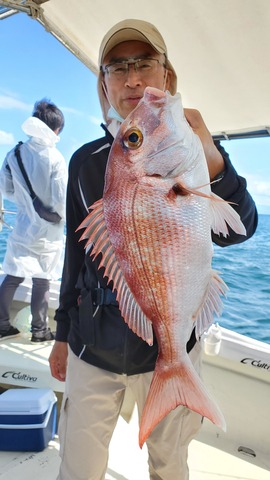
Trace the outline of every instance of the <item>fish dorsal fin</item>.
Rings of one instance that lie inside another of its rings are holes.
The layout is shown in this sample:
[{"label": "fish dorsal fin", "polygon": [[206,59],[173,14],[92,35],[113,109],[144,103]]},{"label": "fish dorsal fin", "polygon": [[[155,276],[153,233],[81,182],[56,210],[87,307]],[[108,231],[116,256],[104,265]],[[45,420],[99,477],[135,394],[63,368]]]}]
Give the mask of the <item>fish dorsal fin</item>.
[{"label": "fish dorsal fin", "polygon": [[238,234],[242,235],[246,235],[246,230],[238,214],[231,206],[231,205],[212,192],[211,193],[211,204],[212,224],[211,226],[214,233],[219,235],[221,232],[226,238],[229,234],[228,225]]},{"label": "fish dorsal fin", "polygon": [[224,281],[220,277],[217,271],[212,270],[211,278],[201,307],[196,316],[195,323],[196,321],[196,337],[199,338],[209,327],[213,321],[215,315],[220,316],[222,310],[223,304],[221,297],[222,294],[224,297],[228,288]]},{"label": "fish dorsal fin", "polygon": [[122,316],[130,329],[150,345],[153,345],[153,334],[152,323],[145,315],[136,301],[121,271],[111,243],[104,218],[103,207],[103,199],[100,199],[91,206],[91,212],[81,224],[78,229],[85,228],[80,240],[87,240],[85,247],[87,249],[92,246],[91,255],[94,259],[102,252],[102,258],[98,268],[104,267],[104,277],[108,277],[108,282],[113,281],[113,290],[116,290],[116,296]]}]

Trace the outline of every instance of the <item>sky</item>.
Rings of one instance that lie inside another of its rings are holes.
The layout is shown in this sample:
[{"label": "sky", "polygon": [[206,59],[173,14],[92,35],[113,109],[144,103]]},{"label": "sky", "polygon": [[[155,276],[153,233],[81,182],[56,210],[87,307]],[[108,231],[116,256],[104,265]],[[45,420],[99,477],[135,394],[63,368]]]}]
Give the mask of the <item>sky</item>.
[{"label": "sky", "polygon": [[[35,102],[45,97],[49,99],[63,111],[65,118],[65,125],[58,147],[68,163],[71,156],[75,150],[85,143],[103,136],[103,131],[100,126],[102,115],[98,99],[95,75],[35,20],[22,12],[0,21],[0,41],[1,55],[0,78],[0,167],[7,152],[12,149],[19,140],[27,140],[21,129],[21,125],[32,113],[33,107]],[[269,138],[223,141],[222,144],[230,155],[232,162],[238,173],[246,178],[248,183],[248,189],[256,202],[259,213],[264,214],[270,214],[270,137]]]}]

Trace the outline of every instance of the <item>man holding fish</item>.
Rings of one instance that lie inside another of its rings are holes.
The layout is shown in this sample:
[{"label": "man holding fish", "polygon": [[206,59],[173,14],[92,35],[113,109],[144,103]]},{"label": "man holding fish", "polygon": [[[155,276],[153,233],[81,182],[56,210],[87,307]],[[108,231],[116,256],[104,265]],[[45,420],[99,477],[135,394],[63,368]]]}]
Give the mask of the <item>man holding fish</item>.
[{"label": "man holding fish", "polygon": [[226,422],[214,401],[210,399],[200,378],[200,337],[221,309],[220,295],[225,294],[226,286],[217,273],[211,269],[212,241],[221,246],[239,243],[252,236],[257,224],[256,207],[246,188],[246,181],[236,173],[227,154],[218,142],[214,142],[198,111],[183,108],[177,89],[177,76],[169,60],[165,43],[157,29],[147,22],[132,19],[119,22],[105,36],[100,46],[98,88],[105,121],[105,136],[80,148],[71,158],[67,196],[67,240],[59,306],[55,317],[57,324],[56,340],[49,360],[53,377],[66,382],[59,428],[62,460],[58,480],[103,480],[106,474],[109,444],[121,409],[126,388],[130,388],[137,403],[140,421],[139,446],[146,442],[149,455],[149,475],[152,480],[185,480],[189,478],[187,459],[189,443],[199,431],[204,415],[223,429]]}]

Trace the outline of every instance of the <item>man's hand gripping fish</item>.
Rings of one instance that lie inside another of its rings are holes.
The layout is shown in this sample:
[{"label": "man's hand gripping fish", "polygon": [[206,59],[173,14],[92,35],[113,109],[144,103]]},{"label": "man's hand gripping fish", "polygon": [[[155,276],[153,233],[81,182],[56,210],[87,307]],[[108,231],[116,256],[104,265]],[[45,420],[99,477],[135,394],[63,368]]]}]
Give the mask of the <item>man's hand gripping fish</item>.
[{"label": "man's hand gripping fish", "polygon": [[86,248],[93,244],[91,255],[95,258],[101,251],[102,257],[100,264],[116,292],[122,316],[132,330],[151,345],[153,341],[153,327],[158,343],[159,353],[141,421],[139,439],[141,447],[154,428],[168,413],[179,405],[183,405],[207,418],[225,430],[225,422],[222,414],[215,403],[209,396],[186,351],[186,344],[195,325],[198,339],[212,322],[214,314],[220,315],[222,306],[220,295],[225,294],[227,287],[211,266],[213,251],[210,231],[228,236],[228,225],[237,233],[245,235],[245,229],[238,215],[230,205],[211,192],[208,170],[202,144],[185,119],[180,94],[174,96],[151,87],[147,87],[142,100],[122,124],[112,146],[106,172],[103,198],[90,207],[91,211],[79,228],[86,228],[81,239],[87,239]]}]

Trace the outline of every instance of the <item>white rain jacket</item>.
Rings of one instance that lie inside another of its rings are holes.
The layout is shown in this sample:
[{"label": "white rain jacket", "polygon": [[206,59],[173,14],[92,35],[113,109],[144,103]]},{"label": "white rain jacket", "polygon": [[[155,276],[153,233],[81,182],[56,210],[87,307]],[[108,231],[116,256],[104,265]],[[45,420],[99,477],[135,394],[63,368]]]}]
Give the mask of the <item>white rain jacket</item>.
[{"label": "white rain jacket", "polygon": [[[29,140],[21,145],[20,150],[23,163],[35,193],[43,202],[46,206],[51,207],[63,218],[58,224],[52,224],[39,217],[34,209],[28,188],[22,175],[15,156],[14,149],[8,153],[3,163],[0,173],[0,186],[3,196],[15,203],[18,209],[14,228],[8,239],[6,254],[3,264],[3,269],[6,274],[21,277],[33,277],[51,279],[56,279],[60,278],[62,271],[64,244],[65,238],[64,234],[67,173],[67,165],[62,155],[55,146],[60,139],[46,124],[37,118],[31,116],[23,123],[22,128],[25,134],[29,136]],[[6,165],[10,166],[10,172]]]}]

